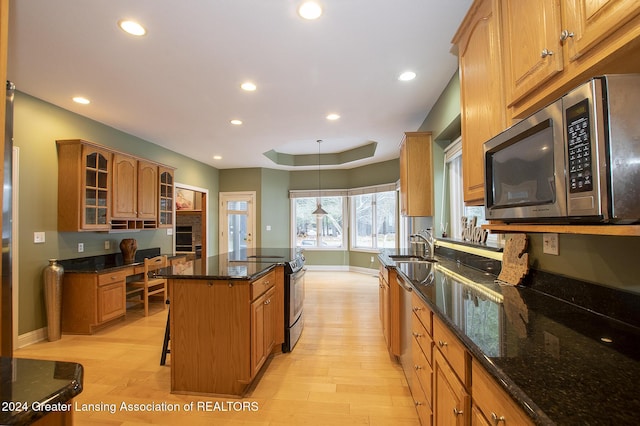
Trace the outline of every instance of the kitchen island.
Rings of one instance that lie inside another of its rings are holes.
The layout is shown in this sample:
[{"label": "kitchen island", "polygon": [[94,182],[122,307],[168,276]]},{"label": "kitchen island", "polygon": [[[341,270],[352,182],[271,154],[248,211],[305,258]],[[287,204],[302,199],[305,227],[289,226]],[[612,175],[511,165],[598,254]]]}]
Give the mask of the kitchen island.
[{"label": "kitchen island", "polygon": [[248,389],[271,353],[279,352],[284,339],[284,263],[295,257],[295,251],[287,249],[256,249],[229,253],[193,260],[159,271],[156,276],[167,278],[169,286],[170,309],[171,373],[171,389],[172,393],[196,394],[241,397]]},{"label": "kitchen island", "polygon": [[[411,369],[418,365],[423,352],[426,359],[425,370],[432,371],[433,381],[420,381],[420,376],[404,369],[408,379],[433,388],[424,393],[433,395],[427,409],[427,417],[432,414],[434,425],[450,412],[442,409],[444,388],[439,387],[448,373],[451,384],[459,383],[462,397],[453,409],[458,415],[497,421],[504,417],[507,424],[637,424],[640,401],[636,390],[640,369],[640,338],[637,309],[620,312],[624,320],[594,312],[593,306],[577,307],[578,297],[572,297],[572,304],[558,296],[563,291],[571,292],[581,284],[568,279],[532,271],[525,285],[515,286],[496,283],[496,275],[485,270],[468,267],[458,259],[442,256],[436,251],[438,262],[432,263],[395,262],[389,255],[409,255],[402,252],[385,252],[379,256],[384,268],[394,268],[398,275],[401,291],[410,293],[408,316],[414,322],[404,323],[403,328],[409,327],[409,350],[405,347],[401,359],[408,356]],[[637,306],[639,296],[617,293],[594,285],[591,290],[580,289],[582,293],[593,291],[597,296],[583,295],[584,299],[599,297],[598,305]],[[504,406],[517,407],[508,416],[495,409],[486,409],[487,395],[491,395],[489,403],[500,402]],[[486,263],[489,270],[498,272],[494,261],[483,259],[476,266]],[[411,339],[431,342],[430,346],[421,341],[416,345],[420,351],[411,353]],[[552,296],[538,289],[552,286],[556,294]],[[523,421],[513,421],[518,414],[524,414]],[[459,351],[459,359],[454,356],[454,349]],[[418,332],[410,328],[419,325]]]}]

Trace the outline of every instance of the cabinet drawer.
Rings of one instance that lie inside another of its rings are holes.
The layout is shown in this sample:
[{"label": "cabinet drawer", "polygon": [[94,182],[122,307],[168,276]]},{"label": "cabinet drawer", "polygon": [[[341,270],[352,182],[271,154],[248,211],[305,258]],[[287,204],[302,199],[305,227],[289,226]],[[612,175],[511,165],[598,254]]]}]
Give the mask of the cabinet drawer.
[{"label": "cabinet drawer", "polygon": [[[412,395],[416,408],[421,426],[431,426],[433,423],[432,409],[426,395],[422,391],[418,382],[417,376],[414,373],[413,380],[417,386],[412,387]],[[414,393],[413,389],[417,389]]]},{"label": "cabinet drawer", "polygon": [[469,385],[469,378],[467,372],[467,354],[462,344],[458,339],[438,317],[433,316],[433,333],[434,347],[441,351],[444,356],[462,383]]},{"label": "cabinet drawer", "polygon": [[421,299],[413,291],[412,296],[412,306],[411,308],[415,315],[419,318],[428,334],[433,337],[431,311]]},{"label": "cabinet drawer", "polygon": [[275,271],[272,270],[268,273],[262,277],[256,280],[251,283],[251,300],[254,300],[266,291],[271,287],[275,285]]},{"label": "cabinet drawer", "polygon": [[490,421],[499,422],[503,425],[533,425],[531,421],[513,401],[509,395],[505,392],[476,360],[472,361],[472,388],[471,393],[475,403],[486,418]]},{"label": "cabinet drawer", "polygon": [[413,342],[419,345],[429,365],[432,365],[432,344],[433,342],[422,323],[417,316],[413,315],[412,322],[412,336],[414,337]]},{"label": "cabinet drawer", "polygon": [[98,277],[98,285],[100,286],[114,283],[116,282],[125,281],[128,275],[132,275],[132,271],[128,269],[124,270],[120,270],[109,273],[99,274]]},{"label": "cabinet drawer", "polygon": [[432,367],[430,361],[428,361],[420,346],[414,340],[412,343],[412,353],[413,367],[421,387],[424,392],[424,396],[430,407],[432,406]]}]

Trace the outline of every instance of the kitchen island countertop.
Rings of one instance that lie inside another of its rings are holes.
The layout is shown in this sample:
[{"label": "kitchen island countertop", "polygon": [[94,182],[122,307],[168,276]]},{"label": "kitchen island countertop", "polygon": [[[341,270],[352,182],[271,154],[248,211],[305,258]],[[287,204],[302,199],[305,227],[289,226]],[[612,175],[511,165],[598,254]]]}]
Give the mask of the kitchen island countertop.
[{"label": "kitchen island countertop", "polygon": [[254,280],[267,273],[273,268],[295,258],[298,249],[280,248],[257,248],[221,254],[201,259],[190,260],[158,271],[156,276],[169,279],[229,280]]},{"label": "kitchen island countertop", "polygon": [[385,267],[394,269],[451,329],[463,343],[472,355],[537,424],[637,424],[640,407],[637,385],[640,373],[640,332],[638,328],[593,312],[527,287],[499,284],[495,282],[496,276],[442,257],[434,264],[422,264],[396,263],[387,255],[396,253],[387,251],[378,256]]}]

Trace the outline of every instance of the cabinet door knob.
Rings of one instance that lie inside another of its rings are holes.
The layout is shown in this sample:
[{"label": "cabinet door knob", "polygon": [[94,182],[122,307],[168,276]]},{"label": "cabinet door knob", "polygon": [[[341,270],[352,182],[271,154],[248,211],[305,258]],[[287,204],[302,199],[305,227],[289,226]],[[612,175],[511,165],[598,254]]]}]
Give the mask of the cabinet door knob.
[{"label": "cabinet door knob", "polygon": [[413,307],[413,311],[416,312],[423,310],[425,308],[419,307]]},{"label": "cabinet door knob", "polygon": [[496,413],[492,412],[491,413],[491,417],[494,425],[498,425],[498,423],[502,422],[506,422],[506,418],[503,416],[498,416]]},{"label": "cabinet door knob", "polygon": [[566,30],[562,30],[560,38],[561,41],[565,41],[569,38],[573,38],[575,34],[565,29]]},{"label": "cabinet door knob", "polygon": [[423,334],[415,332],[412,332],[412,333],[415,338],[418,338],[423,337]]},{"label": "cabinet door knob", "polygon": [[453,412],[455,416],[462,415],[463,413],[463,411],[462,410],[458,410],[455,406],[453,409]]},{"label": "cabinet door knob", "polygon": [[441,348],[446,346],[448,345],[446,341],[439,340],[438,343]]},{"label": "cabinet door knob", "polygon": [[417,370],[415,371],[423,369],[423,367],[419,365],[414,365],[414,369]]},{"label": "cabinet door knob", "polygon": [[421,402],[417,401],[413,402],[415,403],[415,406],[420,406],[425,405]]},{"label": "cabinet door knob", "polygon": [[553,55],[553,51],[551,51],[545,48],[545,49],[542,50],[541,54],[541,58],[545,58],[545,57]]}]

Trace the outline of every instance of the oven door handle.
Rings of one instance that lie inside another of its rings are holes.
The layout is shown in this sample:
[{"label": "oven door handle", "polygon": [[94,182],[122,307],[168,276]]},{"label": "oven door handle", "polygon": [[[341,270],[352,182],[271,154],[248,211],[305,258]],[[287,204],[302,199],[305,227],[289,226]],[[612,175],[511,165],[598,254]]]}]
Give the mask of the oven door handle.
[{"label": "oven door handle", "polygon": [[296,272],[292,274],[291,275],[291,280],[296,280],[302,277],[306,273],[307,269],[303,267],[303,268]]}]

